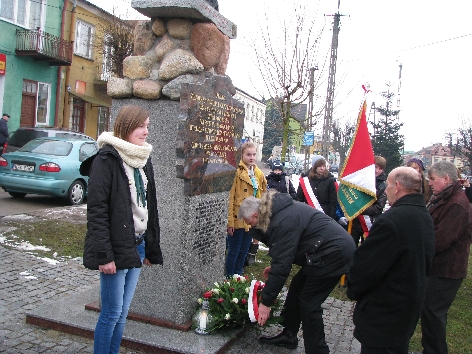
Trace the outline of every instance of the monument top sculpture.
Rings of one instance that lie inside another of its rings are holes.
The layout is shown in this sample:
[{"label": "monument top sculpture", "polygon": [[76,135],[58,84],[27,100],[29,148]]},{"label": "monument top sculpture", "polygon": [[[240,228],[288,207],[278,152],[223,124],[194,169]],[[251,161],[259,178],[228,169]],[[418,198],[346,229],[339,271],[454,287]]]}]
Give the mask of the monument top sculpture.
[{"label": "monument top sculpture", "polygon": [[151,18],[178,18],[193,19],[205,22],[211,22],[215,24],[220,31],[232,39],[236,38],[237,34],[237,26],[223,16],[212,6],[206,0],[131,0],[131,7],[142,14]]}]

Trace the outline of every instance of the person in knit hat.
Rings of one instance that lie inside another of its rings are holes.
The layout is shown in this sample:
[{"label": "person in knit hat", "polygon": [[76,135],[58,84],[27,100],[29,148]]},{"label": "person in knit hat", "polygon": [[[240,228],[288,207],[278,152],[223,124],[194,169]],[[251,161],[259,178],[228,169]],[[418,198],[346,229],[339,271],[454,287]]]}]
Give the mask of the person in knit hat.
[{"label": "person in knit hat", "polygon": [[295,200],[296,192],[292,183],[289,176],[285,175],[283,163],[278,161],[273,163],[272,171],[266,178],[268,184],[268,188],[271,189],[276,190],[281,193],[289,193]]},{"label": "person in knit hat", "polygon": [[416,158],[410,158],[412,159],[408,160],[406,166],[414,168],[420,174],[422,178],[422,187],[421,192],[424,196],[425,202],[428,202],[432,194],[431,189],[429,185],[429,182],[425,175],[425,169],[423,163],[420,159]]},{"label": "person in knit hat", "polygon": [[[314,155],[312,159],[312,166],[307,173],[302,173],[300,180],[301,182],[306,181],[305,186],[311,189],[316,199],[324,213],[336,220],[336,210],[337,196],[334,176],[328,172],[326,160],[322,155]],[[309,204],[310,196],[310,192],[308,189],[304,190],[302,182],[300,183],[296,195],[296,200]]]}]

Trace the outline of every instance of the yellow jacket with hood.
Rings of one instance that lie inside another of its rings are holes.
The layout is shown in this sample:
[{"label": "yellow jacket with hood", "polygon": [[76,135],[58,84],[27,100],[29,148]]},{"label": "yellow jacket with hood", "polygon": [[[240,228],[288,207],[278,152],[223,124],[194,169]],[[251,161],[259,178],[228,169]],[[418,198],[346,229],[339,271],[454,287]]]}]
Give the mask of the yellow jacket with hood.
[{"label": "yellow jacket with hood", "polygon": [[[230,193],[228,212],[228,220],[227,227],[236,229],[243,228],[248,231],[250,227],[244,221],[237,218],[240,205],[244,199],[250,196],[254,196],[254,189],[248,173],[248,169],[244,162],[241,160],[237,169],[233,184]],[[267,191],[267,182],[263,173],[257,166],[254,166],[254,174],[258,184],[258,189],[255,198],[261,198],[262,194]]]}]

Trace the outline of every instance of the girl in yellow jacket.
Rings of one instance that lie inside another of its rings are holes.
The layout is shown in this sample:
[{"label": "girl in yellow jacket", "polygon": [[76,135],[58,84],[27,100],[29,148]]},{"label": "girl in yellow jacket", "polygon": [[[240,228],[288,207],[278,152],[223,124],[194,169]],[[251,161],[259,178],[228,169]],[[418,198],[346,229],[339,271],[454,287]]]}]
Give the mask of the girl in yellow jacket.
[{"label": "girl in yellow jacket", "polygon": [[[243,200],[250,196],[260,198],[263,192],[267,191],[267,184],[263,172],[255,165],[257,149],[255,145],[251,142],[247,142],[242,145],[242,157],[238,167],[230,193],[228,212],[227,239],[227,253],[225,265],[226,272],[226,276],[231,276],[235,274],[243,275],[245,261],[252,243],[248,232],[250,226],[243,221],[237,218],[239,208]],[[258,245],[252,246],[256,251]]]}]

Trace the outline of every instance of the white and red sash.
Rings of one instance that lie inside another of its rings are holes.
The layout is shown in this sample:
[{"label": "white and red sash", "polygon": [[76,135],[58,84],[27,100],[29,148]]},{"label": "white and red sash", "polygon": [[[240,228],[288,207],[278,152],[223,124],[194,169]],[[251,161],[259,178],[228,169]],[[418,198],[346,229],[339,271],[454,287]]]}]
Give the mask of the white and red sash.
[{"label": "white and red sash", "polygon": [[300,185],[304,194],[306,200],[308,204],[309,205],[315,208],[324,213],[324,211],[321,206],[314,193],[309,182],[309,181],[308,177],[300,177]]},{"label": "white and red sash", "polygon": [[262,290],[264,288],[265,284],[262,282],[256,280],[252,280],[251,282],[249,295],[248,300],[248,314],[251,321],[252,322],[257,322],[259,314],[258,311],[259,304],[258,303],[258,291]]},{"label": "white and red sash", "polygon": [[365,237],[367,237],[369,233],[372,223],[370,217],[367,215],[359,215],[358,218],[362,227],[362,229],[364,232]]}]

